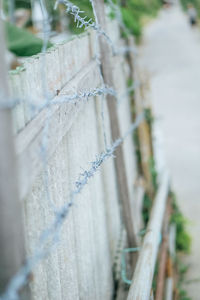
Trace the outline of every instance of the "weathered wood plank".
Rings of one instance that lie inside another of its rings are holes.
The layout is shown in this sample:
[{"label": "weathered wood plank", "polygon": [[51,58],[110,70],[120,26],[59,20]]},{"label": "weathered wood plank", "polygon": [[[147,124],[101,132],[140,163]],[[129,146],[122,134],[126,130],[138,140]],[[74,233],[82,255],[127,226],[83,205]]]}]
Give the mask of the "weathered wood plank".
[{"label": "weathered wood plank", "polygon": [[[128,238],[128,244],[132,247],[137,245],[136,233],[134,227],[132,212],[131,214],[132,208],[131,199],[130,199],[126,172],[123,152],[122,147],[119,147],[116,152],[116,158],[115,163],[118,183],[120,198],[122,205],[123,217],[127,232]],[[114,81],[113,79],[111,59],[112,59],[111,50],[108,45],[103,36],[99,38],[100,46],[101,58],[102,68],[104,79],[106,84],[110,86],[114,86]],[[108,95],[107,98],[107,102],[110,119],[111,129],[112,135],[112,139],[115,140],[121,136],[119,124],[115,97]],[[99,22],[102,28],[105,29],[106,21],[105,22],[104,2],[103,0],[99,1],[98,0],[94,0],[97,16]]]},{"label": "weathered wood plank", "polygon": [[[76,204],[73,207],[75,246],[76,257],[78,273],[79,298],[91,300],[104,299],[111,299],[112,291],[112,261],[110,258],[109,239],[108,241],[106,214],[102,183],[101,171],[95,175],[77,198]],[[88,163],[94,159],[99,150],[96,122],[95,104],[92,100],[83,108],[83,112],[79,116],[78,122],[74,123],[68,135],[68,150],[69,172],[70,190],[74,188],[74,183],[77,179],[78,174],[83,170],[88,169],[89,165]]]},{"label": "weathered wood plank", "polygon": [[[112,269],[117,253],[119,246],[121,223],[119,197],[123,198],[124,204],[130,200],[125,210],[125,220],[129,227],[129,242],[133,247],[136,232],[133,225],[136,220],[131,218],[136,215],[132,211],[135,204],[135,191],[134,186],[135,178],[133,145],[130,136],[118,152],[122,162],[114,168],[115,157],[107,161],[78,197],[61,230],[60,243],[52,254],[35,269],[33,279],[31,283],[33,299],[66,299],[110,300],[113,295],[113,282]],[[104,150],[100,97],[92,99],[85,103],[55,105],[50,108],[45,108],[33,117],[29,104],[25,102],[16,120],[17,127],[16,146],[18,165],[20,169],[19,179],[20,197],[23,201],[26,230],[26,241],[28,255],[33,253],[41,232],[54,219],[54,213],[51,206],[53,202],[57,208],[69,201],[71,191],[79,173],[88,168],[88,164],[99,153]],[[57,46],[46,54],[45,72],[47,76],[42,79],[41,67],[44,62],[44,55],[33,57],[25,62],[23,71],[15,74],[16,86],[15,90],[23,100],[28,97],[30,102],[42,104],[45,100],[42,84],[45,83],[53,101],[63,94],[73,94],[79,91],[100,86],[100,80],[97,65],[92,59],[95,53],[94,34],[87,34],[82,37]],[[108,97],[110,111],[114,109],[114,115],[105,108],[106,132],[109,141],[120,137],[128,129],[131,122],[128,102],[122,103],[117,112],[116,98]],[[110,63],[110,72],[119,73],[113,81],[106,80],[107,85],[120,87],[119,93],[126,89],[126,67],[123,58],[116,58],[116,71]],[[44,128],[48,121],[45,152],[41,153],[41,147],[44,141]],[[43,175],[46,169],[48,174],[48,193],[46,193]],[[119,29],[114,30],[114,42],[119,43]],[[110,127],[110,116],[112,120],[112,139]],[[118,194],[118,186],[119,182],[122,191]],[[117,182],[116,168],[118,170],[119,180]],[[110,57],[105,48],[105,56]],[[103,8],[103,0],[100,7]],[[128,174],[129,180],[125,179]]]},{"label": "weathered wood plank", "polygon": [[160,237],[163,219],[167,199],[169,190],[169,177],[168,172],[165,172],[160,186],[155,199],[152,209],[146,235],[145,235],[134,274],[132,283],[127,300],[148,300],[150,296],[155,265],[159,246],[160,241]]},{"label": "weathered wood plank", "polygon": [[[41,169],[43,165],[43,161],[42,157],[41,148],[44,138],[44,127],[47,121],[48,123],[48,131],[47,140],[48,146],[46,150],[46,160],[52,155],[65,134],[70,128],[84,104],[83,101],[76,104],[77,105],[69,103],[60,105],[54,105],[51,109],[50,116],[47,114],[49,113],[48,108],[41,111],[16,137],[16,149],[19,171],[20,169],[19,186],[20,198],[22,198],[26,195],[34,181],[34,179]],[[74,91],[79,91],[99,86],[100,82],[95,62],[93,61],[86,67],[60,91],[60,95],[74,94]],[[59,97],[58,95],[52,101]]]},{"label": "weathered wood plank", "polygon": [[[116,56],[112,59],[113,73],[113,77],[115,88],[117,92],[118,98],[117,111],[119,123],[120,131],[122,136],[124,135],[132,122],[131,119],[130,103],[129,99],[129,94],[126,93],[128,76],[126,76],[126,67],[127,65],[125,61],[123,56]],[[139,216],[142,213],[136,208],[139,208],[138,202],[137,195],[134,184],[137,180],[138,175],[137,174],[137,169],[135,151],[133,141],[133,137],[131,133],[124,142],[122,146],[123,150],[123,155],[125,166],[127,178],[127,183],[129,196],[131,203],[131,214],[133,219],[134,231],[135,229],[137,243],[139,243],[138,233],[141,229],[139,220]],[[126,118],[123,117],[126,116]]]},{"label": "weathered wood plank", "polygon": [[160,252],[158,260],[159,260],[158,265],[157,285],[156,287],[155,300],[163,300],[164,291],[166,272],[167,261],[168,249],[169,231],[170,211],[170,201],[168,198],[168,201],[165,213],[163,222],[162,239],[162,243],[160,248]]},{"label": "weathered wood plank", "polygon": [[[114,263],[116,257],[117,249],[120,237],[122,223],[120,212],[119,200],[119,196],[117,192],[117,184],[116,175],[115,171],[114,158],[112,158],[105,162],[102,168],[102,176],[104,195],[104,200],[106,208],[107,230],[108,235],[110,244],[110,251],[112,263]],[[102,119],[101,115],[102,109],[102,100],[99,96],[96,102],[96,114],[98,118],[98,125],[97,129],[99,138],[99,147],[101,152],[105,150],[104,135],[102,123]],[[111,132],[109,120],[108,110],[106,105],[104,105],[104,123],[106,134],[108,141],[112,140],[111,139]]]},{"label": "weathered wood plank", "polygon": [[84,34],[49,49],[46,54],[39,54],[25,59],[22,66],[9,73],[9,80],[11,88],[11,96],[15,99],[20,99],[24,101],[15,107],[14,118],[15,131],[16,133],[22,130],[26,124],[28,124],[35,116],[30,104],[42,104],[47,96],[52,98],[57,95],[57,91],[64,87],[77,73],[91,61],[93,55],[91,49],[90,44],[92,39],[91,34],[88,32]]},{"label": "weathered wood plank", "polygon": [[168,300],[173,300],[173,279],[172,277],[168,277],[166,280],[166,285],[165,294],[165,298],[163,299]]}]

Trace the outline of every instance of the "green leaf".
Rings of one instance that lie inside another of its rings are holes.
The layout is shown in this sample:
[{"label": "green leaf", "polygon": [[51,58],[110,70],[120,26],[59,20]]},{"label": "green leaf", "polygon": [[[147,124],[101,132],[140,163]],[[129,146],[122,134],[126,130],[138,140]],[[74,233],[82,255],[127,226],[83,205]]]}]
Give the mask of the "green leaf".
[{"label": "green leaf", "polygon": [[[16,27],[16,26],[8,22],[4,23],[6,38],[7,44],[7,48],[12,52],[18,56],[31,56],[40,53],[42,49],[43,43],[42,39],[39,38],[30,32],[24,29]],[[48,46],[48,48],[52,46],[52,45],[49,41]]]}]

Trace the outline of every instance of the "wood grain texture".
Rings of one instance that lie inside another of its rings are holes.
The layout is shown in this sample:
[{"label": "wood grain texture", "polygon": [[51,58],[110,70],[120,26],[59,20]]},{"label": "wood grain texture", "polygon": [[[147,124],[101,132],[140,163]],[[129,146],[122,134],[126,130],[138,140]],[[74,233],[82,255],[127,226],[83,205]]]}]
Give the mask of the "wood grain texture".
[{"label": "wood grain texture", "polygon": [[134,274],[132,283],[127,300],[148,300],[150,296],[155,265],[159,246],[164,213],[165,211],[166,203],[169,191],[169,176],[167,171],[164,174],[153,205],[148,226],[143,242]]},{"label": "wood grain texture", "polygon": [[[13,111],[16,136],[15,140],[17,160],[19,171],[19,191],[24,210],[24,219],[26,235],[26,248],[28,255],[33,254],[41,233],[54,219],[54,213],[53,206],[59,208],[70,200],[70,193],[83,169],[88,169],[98,154],[106,150],[103,137],[101,96],[90,98],[86,101],[72,104],[53,105],[50,110],[46,107],[38,113],[33,113],[30,108],[30,102],[41,105],[45,100],[42,84],[45,84],[53,101],[63,94],[69,95],[92,88],[101,86],[98,67],[93,58],[96,50],[94,46],[95,34],[90,32],[80,37],[57,46],[49,51],[46,55],[44,82],[41,81],[41,68],[44,56],[40,55],[24,61],[24,67],[9,75],[12,92],[21,98],[29,100]],[[60,232],[59,241],[51,255],[37,266],[33,272],[31,287],[33,299],[53,299],[111,300],[113,296],[113,264],[117,262],[118,274],[120,269],[120,249],[126,246],[126,241],[121,245],[122,220],[121,215],[121,198],[129,203],[125,210],[126,221],[130,231],[130,245],[134,246],[136,214],[136,194],[134,186],[136,175],[134,148],[131,137],[128,137],[123,146],[118,153],[122,160],[116,169],[116,158],[114,157],[106,161],[77,198]],[[127,99],[117,107],[116,99],[107,97],[110,106],[104,105],[105,128],[109,146],[117,138],[124,134],[131,124],[129,104]],[[120,93],[125,92],[127,71],[126,63],[122,57],[114,58],[110,71],[118,73],[112,82],[108,81],[107,84],[120,88]],[[108,26],[110,31],[114,32],[113,39],[121,45],[119,30],[116,23]],[[41,147],[44,141],[44,127],[48,124],[45,137],[46,141],[45,158],[41,154]],[[45,172],[48,176],[47,188],[45,181]],[[118,121],[116,126],[111,125],[114,119]],[[113,114],[108,111],[115,109],[113,120]],[[118,167],[119,181],[116,171]]]},{"label": "wood grain texture", "polygon": [[[126,169],[124,160],[124,156],[122,147],[119,147],[116,152],[116,157],[115,164],[117,176],[119,192],[120,196],[120,200],[122,204],[123,218],[126,227],[128,238],[128,242],[129,246],[133,247],[137,245],[136,234],[133,221],[132,210],[132,206],[130,197],[129,193],[127,177]],[[107,85],[115,87],[112,70],[114,69],[111,63],[111,50],[108,45],[103,36],[99,38],[101,57],[102,69],[105,82]],[[114,96],[108,95],[107,98],[107,102],[110,120],[112,136],[113,141],[120,137],[121,135],[116,104],[116,100]],[[106,31],[105,28],[106,25],[104,7],[104,1],[93,0],[95,4],[98,20],[102,28]]]},{"label": "wood grain texture", "polygon": [[[79,112],[83,107],[85,103],[84,101],[80,101],[77,105],[68,103],[60,105],[55,105],[51,108],[50,117],[47,116],[49,112],[47,108],[41,111],[16,137],[16,149],[19,171],[20,169],[19,186],[20,198],[23,198],[29,190],[34,182],[34,179],[43,167],[43,163],[41,153],[41,147],[44,137],[44,127],[47,121],[47,118],[49,118],[48,125],[49,126],[47,140],[48,145],[46,153],[47,159],[54,153],[58,145],[67,132],[71,127]],[[76,90],[80,91],[91,87],[97,87],[100,83],[95,62],[93,61],[86,67],[73,79],[60,91],[60,94],[73,94]],[[54,99],[58,98],[57,95]]]}]

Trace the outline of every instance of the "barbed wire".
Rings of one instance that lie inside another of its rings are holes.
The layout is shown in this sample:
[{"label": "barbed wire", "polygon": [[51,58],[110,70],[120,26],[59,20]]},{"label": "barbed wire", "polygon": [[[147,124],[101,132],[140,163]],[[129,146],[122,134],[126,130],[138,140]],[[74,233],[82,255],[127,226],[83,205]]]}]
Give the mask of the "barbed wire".
[{"label": "barbed wire", "polygon": [[[103,36],[110,46],[112,50],[113,55],[122,55],[128,52],[132,52],[136,53],[136,49],[132,47],[116,47],[109,35],[102,29],[100,25],[92,20],[92,18],[88,18],[87,16],[82,16],[80,15],[84,13],[78,6],[67,0],[57,0],[55,4],[55,9],[57,8],[58,4],[64,4],[66,7],[66,12],[71,15],[74,16],[74,21],[77,25],[77,28],[82,28],[86,29],[90,28],[96,31],[102,36]],[[93,8],[94,10],[94,5]]]},{"label": "barbed wire", "polygon": [[[30,109],[35,113],[37,113],[44,109],[49,107],[52,106],[60,104],[60,105],[65,104],[76,104],[81,101],[86,99],[87,100],[91,97],[101,96],[101,95],[105,94],[105,95],[109,94],[114,96],[117,97],[116,91],[112,88],[107,86],[102,86],[104,87],[99,87],[93,88],[86,90],[80,91],[73,94],[61,93],[57,96],[53,98],[51,98],[51,101],[47,100],[42,104],[34,104],[34,102],[38,102],[32,98],[32,102],[30,102]],[[18,105],[27,103],[27,98],[24,99],[20,98],[21,99],[17,99],[11,100],[7,102],[1,103],[0,108],[1,109],[12,109],[16,107]]]},{"label": "barbed wire", "polygon": [[[46,74],[45,70],[46,68],[45,57],[49,35],[49,26],[48,19],[45,19],[43,26],[44,37],[43,50],[43,62],[41,72],[43,91],[45,102],[41,105],[37,105],[32,102],[30,104],[30,109],[36,113],[45,108],[47,108],[48,112],[44,127],[41,148],[41,158],[44,164],[44,183],[46,196],[54,213],[54,220],[41,234],[38,243],[32,256],[28,258],[23,266],[11,280],[4,294],[0,296],[0,300],[18,300],[19,296],[18,292],[25,286],[34,267],[41,261],[48,256],[50,252],[54,249],[59,240],[60,231],[64,222],[66,219],[78,196],[83,190],[88,183],[95,175],[99,170],[102,164],[110,158],[114,157],[114,154],[116,150],[124,141],[137,128],[144,118],[143,114],[139,115],[124,135],[112,143],[110,147],[107,146],[106,133],[104,121],[104,109],[102,105],[101,111],[102,123],[105,144],[105,150],[99,155],[97,155],[95,160],[90,163],[89,169],[82,171],[78,177],[74,184],[74,188],[70,193],[70,200],[63,205],[60,209],[57,209],[51,201],[49,193],[49,182],[47,170],[48,163],[47,158],[48,139],[49,121],[51,117],[51,105],[74,104],[82,100],[87,101],[90,97],[103,96],[110,94],[117,98],[119,98],[115,90],[111,87],[107,87],[104,82],[103,75],[101,69],[100,56],[97,46],[95,52],[95,59],[97,63],[102,86],[84,91],[82,91],[69,95],[65,95],[61,93],[56,97],[52,99],[48,93],[48,90],[46,86]],[[68,0],[58,0],[55,4],[61,3],[65,4],[67,8],[67,12],[74,16],[74,21],[79,28],[93,28],[96,32],[96,44],[100,35],[105,37],[106,41],[110,44],[113,54],[124,54],[128,51],[133,51],[131,47],[116,48],[107,33],[103,31],[99,24],[96,12],[95,12],[93,0],[89,0],[92,5],[93,11],[95,18],[95,22],[86,16],[82,17],[81,15],[83,12],[78,7]],[[5,104],[4,108],[10,108],[21,103],[23,100],[14,100],[13,103]],[[125,91],[127,93],[131,92],[135,87],[134,85]],[[45,3],[41,0],[41,6]]]},{"label": "barbed wire", "polygon": [[[118,105],[119,104],[124,101],[124,100],[130,93],[134,91],[139,87],[141,86],[141,82],[137,81],[129,87],[125,91],[118,95],[114,88],[106,86],[106,85],[101,87],[91,88],[87,90],[80,91],[73,94],[69,94],[60,92],[58,96],[51,98],[51,101],[46,101],[42,104],[34,104],[38,101],[32,98],[30,103],[29,101],[29,107],[32,112],[33,117],[34,116],[42,110],[51,106],[57,105],[72,104],[76,104],[82,101],[87,101],[92,97],[100,96],[105,95],[110,95],[114,96],[117,100]],[[0,109],[13,109],[17,106],[23,104],[27,104],[27,98],[23,99],[22,98],[18,99],[12,99],[8,101],[0,103]]]},{"label": "barbed wire", "polygon": [[113,53],[115,53],[115,47],[111,39],[106,32],[102,29],[100,25],[93,21],[92,18],[87,19],[89,18],[86,16],[81,16],[82,13],[84,13],[84,11],[81,11],[79,7],[75,5],[71,2],[67,0],[57,0],[55,4],[55,8],[57,8],[57,5],[60,4],[64,4],[66,7],[66,12],[74,16],[74,22],[76,23],[77,27],[78,28],[82,28],[86,29],[91,28],[96,31],[105,38],[107,42],[108,42],[112,49]]},{"label": "barbed wire", "polygon": [[[77,179],[74,184],[74,188],[70,194],[70,201],[64,204],[61,209],[56,212],[55,218],[53,222],[47,229],[43,231],[39,240],[39,244],[36,248],[35,252],[33,256],[27,260],[25,264],[11,280],[4,294],[0,296],[0,300],[18,300],[19,296],[18,291],[28,282],[28,277],[32,271],[35,266],[42,260],[52,251],[56,244],[59,240],[59,233],[62,226],[70,210],[74,204],[76,198],[83,190],[90,180],[97,172],[100,168],[103,163],[113,156],[116,150],[125,140],[129,135],[135,131],[143,120],[144,116],[143,113],[137,117],[136,120],[125,133],[124,136],[118,139],[105,151],[98,155],[94,161],[90,163],[91,167],[87,170],[85,170],[81,173]],[[51,241],[48,239],[51,238]]]}]

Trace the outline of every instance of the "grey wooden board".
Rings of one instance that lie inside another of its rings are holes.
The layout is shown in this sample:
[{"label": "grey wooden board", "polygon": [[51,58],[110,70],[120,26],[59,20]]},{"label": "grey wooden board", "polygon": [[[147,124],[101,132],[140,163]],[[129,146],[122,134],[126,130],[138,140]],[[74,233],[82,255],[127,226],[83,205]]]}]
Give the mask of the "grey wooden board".
[{"label": "grey wooden board", "polygon": [[[141,215],[141,211],[136,209],[140,207],[137,202],[139,200],[136,196],[135,185],[137,177],[137,170],[135,152],[133,141],[133,135],[129,135],[123,145],[124,160],[126,169],[129,195],[131,203],[131,207],[132,211],[131,212],[133,220],[134,227],[136,235],[138,234],[141,229],[141,224],[136,216]],[[113,71],[116,88],[117,86],[118,95],[123,95],[123,99],[119,99],[118,110],[118,115],[120,127],[121,135],[123,136],[132,123],[131,118],[130,104],[129,99],[129,95],[126,95],[126,90],[127,88],[126,83],[128,79],[125,74],[126,74],[125,69],[124,70],[126,64],[123,58],[119,59],[116,57],[113,62]],[[123,117],[126,115],[126,118]]]},{"label": "grey wooden board", "polygon": [[[49,111],[48,108],[42,111],[16,136],[16,149],[18,161],[18,166],[20,171],[19,184],[20,197],[22,198],[26,195],[34,181],[35,177],[41,169],[43,165],[41,153],[41,146],[43,142],[45,132],[44,129]],[[48,146],[46,154],[47,159],[53,154],[63,137],[70,128],[74,121],[76,120],[77,114],[84,105],[86,101],[81,101],[78,105],[70,104],[62,104],[61,106],[55,105],[51,108],[48,124],[48,133],[47,140]],[[62,93],[73,94],[75,89],[79,90],[91,88],[91,82],[94,87],[100,86],[95,62],[92,62],[85,68],[61,90]],[[66,122],[66,117],[68,121]]]},{"label": "grey wooden board", "polygon": [[165,286],[166,284],[165,291],[165,298],[163,299],[168,300],[173,300],[173,278],[169,277],[171,278],[166,278],[166,281]]},{"label": "grey wooden board", "polygon": [[[137,242],[136,239],[136,234],[133,221],[133,217],[131,213],[131,202],[129,193],[128,189],[127,174],[124,160],[123,149],[119,147],[116,151],[117,159],[115,160],[116,174],[117,172],[118,187],[122,209],[123,216],[123,220],[125,224],[127,232],[129,246],[135,246]],[[104,80],[107,85],[116,86],[113,76],[113,72],[112,57],[111,50],[109,46],[105,41],[104,37],[100,36],[99,38],[99,42],[101,58],[101,63]],[[111,127],[112,137],[113,141],[121,136],[119,120],[118,119],[115,97],[111,95],[107,95],[107,102]],[[94,5],[96,12],[98,21],[101,27],[106,31],[106,24],[104,6],[104,1],[100,1],[94,0]]]},{"label": "grey wooden board", "polygon": [[166,203],[169,191],[169,176],[168,172],[165,172],[156,196],[152,209],[149,222],[147,228],[137,263],[133,278],[133,280],[128,296],[127,300],[134,300],[138,299],[143,300],[148,300],[151,293],[152,283],[157,255],[159,246],[160,238],[161,231]]},{"label": "grey wooden board", "polygon": [[[114,263],[114,259],[116,255],[118,243],[121,237],[121,224],[122,220],[121,219],[120,212],[119,197],[117,191],[117,180],[115,170],[114,161],[115,157],[105,162],[105,163],[102,167],[102,176],[105,201],[106,210],[105,213],[106,213],[107,227],[110,244],[110,247],[112,263]],[[96,113],[98,117],[97,124],[97,129],[99,137],[99,145],[100,151],[105,151],[104,134],[102,124],[101,111],[102,111],[101,107],[101,103],[102,99],[98,99],[96,102]],[[109,144],[111,143],[111,131],[110,127],[108,111],[107,107],[104,102],[104,118],[106,134],[106,137]]]},{"label": "grey wooden board", "polygon": [[20,132],[30,121],[34,116],[33,111],[30,104],[42,104],[45,100],[46,95],[45,93],[47,89],[49,97],[53,98],[57,93],[57,91],[64,87],[81,69],[89,63],[92,57],[92,50],[90,46],[91,39],[91,35],[88,33],[75,38],[70,41],[56,46],[50,49],[45,56],[42,54],[37,55],[24,60],[23,66],[18,68],[18,69],[9,73],[9,78],[11,89],[11,96],[15,99],[22,99],[24,103],[17,105],[14,114],[15,133]]},{"label": "grey wooden board", "polygon": [[[106,225],[106,221],[105,206],[102,188],[101,172],[98,173],[91,181],[80,196],[78,202],[73,211],[74,217],[75,235],[77,250],[77,256],[78,272],[80,296],[81,299],[110,299],[112,292],[112,275],[111,271],[112,267],[112,261],[110,260],[109,247]],[[77,174],[81,173],[81,168],[86,169],[89,167],[89,162],[95,160],[95,156],[98,151],[98,142],[96,132],[97,129],[94,111],[95,102],[91,102],[86,106],[84,108],[84,113],[81,114],[79,120],[79,124],[74,124],[69,134],[69,143],[70,147],[69,158],[70,182],[74,183],[77,177]],[[81,151],[76,151],[77,147],[80,147]],[[86,136],[88,141],[87,143],[85,142]]]},{"label": "grey wooden board", "polygon": [[[24,220],[26,231],[26,248],[28,254],[33,254],[40,234],[45,227],[52,222],[54,215],[51,204],[60,207],[69,200],[71,191],[81,171],[90,167],[89,163],[94,160],[98,154],[105,150],[103,135],[101,112],[101,97],[91,98],[87,101],[71,104],[54,105],[50,109],[46,108],[34,115],[29,102],[40,104],[45,102],[44,92],[42,84],[45,84],[53,100],[64,94],[72,94],[76,92],[98,87],[100,83],[100,77],[96,63],[92,58],[95,53],[94,41],[95,33],[88,33],[80,38],[76,38],[52,49],[47,53],[45,61],[45,73],[41,72],[41,68],[44,64],[43,54],[24,61],[24,68],[10,74],[10,83],[13,94],[27,100],[13,111],[14,118],[16,151],[19,169],[19,187],[20,197],[24,207]],[[115,158],[110,158],[103,166],[78,197],[61,230],[59,243],[50,256],[35,268],[31,285],[33,299],[83,299],[92,300],[111,299],[113,290],[112,268],[118,254],[118,270],[120,262],[118,250],[121,234],[121,220],[116,171],[114,166]],[[135,207],[132,213],[133,219],[136,224],[137,205],[133,202],[137,199],[134,187],[136,172],[133,143],[131,137],[125,142],[124,149],[125,171],[128,176],[128,192],[131,198],[131,206]],[[130,110],[127,98],[118,108],[118,113],[120,121],[120,130],[123,134],[131,125]],[[117,86],[121,89],[120,93],[126,90],[127,63],[120,57],[117,62],[115,72],[119,73]],[[104,109],[105,126],[108,144],[111,144],[111,127],[108,109],[105,102]],[[47,147],[45,155],[46,159],[46,166],[41,155],[41,146],[44,141],[44,128],[48,121],[48,128],[46,138]],[[109,30],[114,32],[113,38],[117,43],[121,44],[117,23],[109,26]],[[44,179],[44,167],[47,167],[49,197],[47,197]],[[55,95],[59,89],[59,96]],[[43,74],[44,80],[40,81]]]}]

